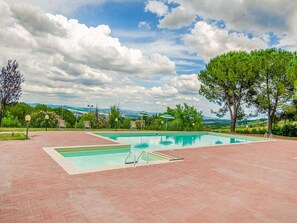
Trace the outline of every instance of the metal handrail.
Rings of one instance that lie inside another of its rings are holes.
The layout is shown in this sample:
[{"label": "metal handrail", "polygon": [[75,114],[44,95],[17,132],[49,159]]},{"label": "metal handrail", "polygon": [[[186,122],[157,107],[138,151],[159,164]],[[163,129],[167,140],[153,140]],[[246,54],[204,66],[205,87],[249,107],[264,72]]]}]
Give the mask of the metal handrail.
[{"label": "metal handrail", "polygon": [[143,150],[138,157],[136,161],[138,163],[139,158],[141,157],[144,152],[146,152],[146,163],[148,166],[148,156],[149,152],[145,150]]},{"label": "metal handrail", "polygon": [[131,154],[134,154],[134,159],[133,164],[134,162],[134,168],[136,165],[136,155],[134,151],[130,151],[128,155],[125,160],[125,164],[127,164],[127,161]]},{"label": "metal handrail", "polygon": [[271,140],[272,140],[273,136],[273,134],[272,133],[268,135],[268,133],[265,133],[264,135],[264,139]]}]

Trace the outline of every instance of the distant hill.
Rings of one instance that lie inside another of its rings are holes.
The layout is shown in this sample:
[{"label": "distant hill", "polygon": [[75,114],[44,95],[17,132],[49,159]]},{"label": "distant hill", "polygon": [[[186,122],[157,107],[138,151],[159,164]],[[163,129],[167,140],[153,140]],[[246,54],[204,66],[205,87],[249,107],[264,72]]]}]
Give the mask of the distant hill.
[{"label": "distant hill", "polygon": [[[122,115],[131,117],[132,118],[138,118],[141,116],[137,114],[138,111],[133,110],[121,109],[121,111]],[[68,106],[64,106],[65,109],[76,110],[84,112],[87,112],[91,109],[87,107],[80,107]],[[109,108],[98,108],[99,112],[100,113],[107,116],[109,114],[110,110]],[[222,120],[226,121],[227,120],[217,118],[217,117],[204,116],[204,121],[218,120]],[[61,105],[47,104],[45,105],[51,108],[58,108],[63,106]],[[28,103],[29,105],[34,107],[41,103]],[[153,113],[155,112],[147,112],[151,115],[158,113],[159,112]],[[92,109],[90,110],[95,111],[96,108],[90,108]]]}]

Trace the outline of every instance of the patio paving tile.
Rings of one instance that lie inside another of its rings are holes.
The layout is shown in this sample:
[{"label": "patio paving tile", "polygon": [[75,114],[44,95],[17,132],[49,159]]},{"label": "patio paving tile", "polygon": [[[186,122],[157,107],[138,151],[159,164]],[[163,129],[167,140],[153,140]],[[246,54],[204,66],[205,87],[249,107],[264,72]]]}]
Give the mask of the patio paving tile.
[{"label": "patio paving tile", "polygon": [[0,143],[0,222],[4,223],[11,222],[81,222],[85,223],[100,222],[188,222],[254,222],[297,223],[297,159],[297,142],[283,140],[261,143],[211,147],[166,151],[165,154],[185,158],[182,162],[171,163],[75,175],[70,176],[50,157],[41,149],[44,147],[107,144],[115,143],[104,139],[92,136],[83,132],[32,132],[30,141],[5,141]]}]

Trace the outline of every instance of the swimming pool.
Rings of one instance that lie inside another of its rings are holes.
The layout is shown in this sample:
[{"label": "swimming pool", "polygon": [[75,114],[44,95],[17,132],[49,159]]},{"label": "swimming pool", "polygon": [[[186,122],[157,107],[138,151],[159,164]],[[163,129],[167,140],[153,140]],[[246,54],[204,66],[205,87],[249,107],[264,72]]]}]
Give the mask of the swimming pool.
[{"label": "swimming pool", "polygon": [[195,147],[221,145],[247,143],[258,141],[262,140],[261,139],[250,137],[245,137],[223,134],[201,133],[116,133],[90,133],[97,136],[109,139],[112,143],[113,140],[115,144],[107,145],[81,146],[73,147],[51,148],[43,148],[56,162],[70,174],[74,174],[92,172],[103,170],[123,168],[131,166],[135,166],[135,160],[138,165],[154,164],[175,161],[179,161],[182,157],[173,157],[157,152],[161,150],[168,150]]},{"label": "swimming pool", "polygon": [[131,149],[136,150],[141,150],[145,149],[150,150],[175,149],[181,148],[196,147],[206,146],[223,145],[241,143],[246,143],[258,141],[260,140],[255,138],[249,137],[245,137],[232,135],[211,133],[117,133],[100,133],[96,135],[105,137],[118,142],[131,145]]}]

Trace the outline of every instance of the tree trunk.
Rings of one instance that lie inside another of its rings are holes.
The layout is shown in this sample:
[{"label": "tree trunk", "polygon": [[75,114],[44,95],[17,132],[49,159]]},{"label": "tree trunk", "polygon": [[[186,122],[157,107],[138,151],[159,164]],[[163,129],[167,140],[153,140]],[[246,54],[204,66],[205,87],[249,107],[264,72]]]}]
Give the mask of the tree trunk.
[{"label": "tree trunk", "polygon": [[231,117],[231,125],[230,132],[235,133],[236,125],[236,116],[234,115],[232,116]]},{"label": "tree trunk", "polygon": [[2,116],[3,113],[1,109],[0,110],[0,128],[1,126],[2,121],[2,117],[3,115]]},{"label": "tree trunk", "polygon": [[3,105],[0,100],[0,127],[1,127],[3,115],[4,106]]},{"label": "tree trunk", "polygon": [[273,120],[273,116],[269,115],[268,118],[268,134],[271,134],[272,132],[272,126],[273,122],[272,124]]}]

